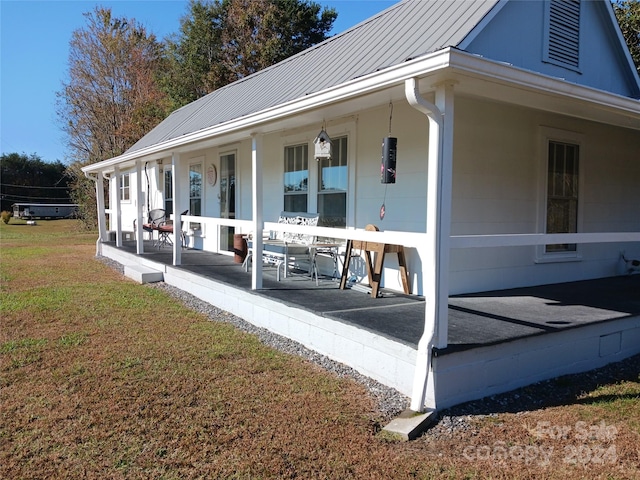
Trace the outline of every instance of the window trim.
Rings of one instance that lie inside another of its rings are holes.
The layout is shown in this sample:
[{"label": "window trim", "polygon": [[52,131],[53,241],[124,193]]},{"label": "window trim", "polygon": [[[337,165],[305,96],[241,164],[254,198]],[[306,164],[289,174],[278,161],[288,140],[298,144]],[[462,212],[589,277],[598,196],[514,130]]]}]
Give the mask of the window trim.
[{"label": "window trim", "polygon": [[[303,141],[287,143],[283,146],[282,152],[283,156],[282,164],[282,188],[283,210],[285,210],[285,201],[288,196],[300,196],[305,195],[307,198],[305,211],[308,212],[313,209],[311,198],[312,198],[314,187],[313,170],[310,166],[311,162],[310,157],[309,158],[311,149],[309,141]],[[296,148],[299,147],[306,147],[306,154],[307,188],[305,191],[295,192],[287,192],[285,189],[284,177],[287,172],[286,167],[287,159],[286,154],[288,148]]]},{"label": "window trim", "polygon": [[[350,163],[349,159],[350,139],[348,133],[333,135],[332,141],[335,141],[344,139],[346,142],[346,157],[344,160],[344,165],[346,168],[346,183],[345,190],[326,190],[322,189],[320,183],[321,183],[322,175],[321,168],[323,160],[318,161],[316,167],[316,181],[315,185],[316,189],[315,195],[316,201],[316,209],[319,214],[320,197],[326,195],[344,194],[345,198],[345,225],[336,227],[337,228],[345,228],[348,223],[350,176]],[[333,144],[332,148],[334,152],[338,149]],[[320,220],[322,221],[322,216]]]},{"label": "window trim", "polygon": [[[125,172],[120,174],[119,179],[119,194],[120,202],[131,203],[131,172]],[[125,186],[125,177],[127,181]],[[125,191],[126,193],[126,199],[125,196]]]},{"label": "window trim", "polygon": [[[547,233],[548,186],[549,142],[555,142],[569,144],[578,146],[578,189],[576,231],[580,233],[583,229],[584,179],[584,135],[579,133],[550,127],[542,126],[540,130],[538,189],[538,232]],[[540,245],[536,247],[535,263],[553,263],[577,261],[582,261],[582,244],[577,244],[575,251],[557,252],[546,252],[546,245]]]}]

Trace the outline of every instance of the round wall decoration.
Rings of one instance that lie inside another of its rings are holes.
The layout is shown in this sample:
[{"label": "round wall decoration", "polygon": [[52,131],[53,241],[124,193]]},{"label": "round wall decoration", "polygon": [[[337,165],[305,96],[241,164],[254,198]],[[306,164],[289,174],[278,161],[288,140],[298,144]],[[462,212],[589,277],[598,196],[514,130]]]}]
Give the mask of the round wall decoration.
[{"label": "round wall decoration", "polygon": [[207,177],[208,183],[212,186],[216,185],[217,179],[217,171],[215,165],[211,164],[208,169],[207,172]]}]

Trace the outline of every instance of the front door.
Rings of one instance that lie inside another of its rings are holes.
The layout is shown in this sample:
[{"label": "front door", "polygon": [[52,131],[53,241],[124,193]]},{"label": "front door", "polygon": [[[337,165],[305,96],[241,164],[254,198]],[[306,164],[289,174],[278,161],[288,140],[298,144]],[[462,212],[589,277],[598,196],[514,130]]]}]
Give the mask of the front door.
[{"label": "front door", "polygon": [[[235,219],[236,191],[236,164],[235,153],[228,153],[220,157],[220,217],[224,219]],[[220,232],[220,251],[233,251],[233,245],[234,227],[221,227]]]}]

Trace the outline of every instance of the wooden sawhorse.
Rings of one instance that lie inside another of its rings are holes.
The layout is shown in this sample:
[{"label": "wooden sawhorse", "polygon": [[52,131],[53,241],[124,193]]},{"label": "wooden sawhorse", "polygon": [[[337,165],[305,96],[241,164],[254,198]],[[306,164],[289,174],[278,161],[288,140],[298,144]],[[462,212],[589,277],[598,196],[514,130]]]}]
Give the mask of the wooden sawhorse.
[{"label": "wooden sawhorse", "polygon": [[[378,297],[384,262],[385,254],[390,253],[396,253],[398,257],[398,261],[404,293],[410,295],[410,287],[404,251],[404,247],[400,245],[387,244],[376,242],[370,242],[354,240],[348,240],[346,245],[345,260],[341,278],[340,289],[345,289],[349,270],[349,265],[353,248],[363,250],[365,254],[366,266],[371,288],[371,298],[377,298]],[[373,252],[375,255],[375,265],[371,256]]]}]

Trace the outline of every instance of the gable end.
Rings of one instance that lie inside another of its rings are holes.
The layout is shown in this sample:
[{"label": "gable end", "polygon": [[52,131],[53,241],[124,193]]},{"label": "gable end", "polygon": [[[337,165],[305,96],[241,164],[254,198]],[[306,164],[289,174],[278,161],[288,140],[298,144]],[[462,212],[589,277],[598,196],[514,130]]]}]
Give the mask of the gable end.
[{"label": "gable end", "polygon": [[580,0],[549,0],[546,4],[545,18],[544,53],[543,61],[563,67],[579,71],[580,61],[579,53],[580,37]]}]

